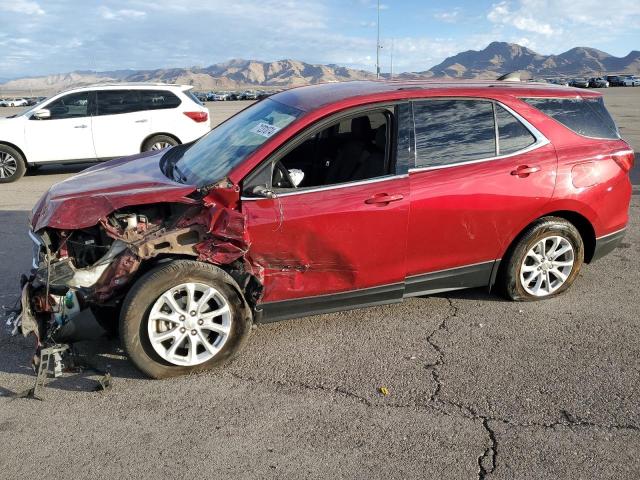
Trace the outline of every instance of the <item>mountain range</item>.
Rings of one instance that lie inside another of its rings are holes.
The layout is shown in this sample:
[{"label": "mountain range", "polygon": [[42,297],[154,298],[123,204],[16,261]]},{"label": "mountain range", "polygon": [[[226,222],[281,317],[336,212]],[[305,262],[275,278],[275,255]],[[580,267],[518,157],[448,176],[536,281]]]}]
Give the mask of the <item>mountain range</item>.
[{"label": "mountain range", "polygon": [[[283,60],[272,62],[236,59],[230,61],[205,67],[176,68],[148,70],[120,70],[103,72],[81,71],[44,76],[13,79],[0,84],[0,89],[6,91],[52,92],[72,87],[98,83],[115,82],[161,82],[193,85],[196,90],[225,90],[262,87],[283,88],[317,83],[369,79],[376,78],[372,72],[333,65],[311,64],[294,60]],[[558,55],[541,55],[524,46],[503,42],[493,42],[481,51],[469,50],[450,57],[425,71],[400,73],[393,78],[415,79],[428,78],[479,78],[492,79],[506,73],[518,70],[526,71],[530,77],[569,76],[596,76],[610,73],[640,74],[640,51],[635,50],[621,58],[593,48],[577,47]]]}]

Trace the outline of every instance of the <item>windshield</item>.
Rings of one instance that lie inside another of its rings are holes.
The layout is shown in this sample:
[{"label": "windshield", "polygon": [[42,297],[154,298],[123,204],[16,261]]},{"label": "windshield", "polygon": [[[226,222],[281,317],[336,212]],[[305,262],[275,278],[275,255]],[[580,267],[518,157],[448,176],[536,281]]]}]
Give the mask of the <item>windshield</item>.
[{"label": "windshield", "polygon": [[182,153],[181,157],[174,163],[178,168],[187,183],[195,184],[200,187],[211,184],[225,177],[233,168],[239,164],[271,137],[300,117],[303,112],[298,109],[288,106],[271,99],[266,99],[247,108],[214,129]]}]

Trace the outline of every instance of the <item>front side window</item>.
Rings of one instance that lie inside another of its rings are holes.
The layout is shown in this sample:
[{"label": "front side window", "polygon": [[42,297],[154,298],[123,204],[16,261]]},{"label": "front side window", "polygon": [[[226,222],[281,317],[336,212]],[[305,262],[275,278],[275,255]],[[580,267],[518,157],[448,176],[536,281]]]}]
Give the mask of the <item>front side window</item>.
[{"label": "front side window", "polygon": [[578,134],[587,137],[618,140],[620,136],[614,121],[607,110],[602,98],[585,98],[523,98],[525,102],[536,108]]},{"label": "front side window", "polygon": [[413,104],[415,128],[416,154],[416,167],[420,168],[441,166],[489,158],[496,156],[496,148],[493,106],[492,102],[480,100],[459,100],[434,100],[418,101]]},{"label": "front side window", "polygon": [[169,149],[172,165],[176,167],[184,181],[201,186],[209,185],[224,178],[234,167],[238,165],[254,152],[270,138],[289,125],[302,115],[303,111],[276,101],[272,99],[266,99],[251,106],[232,117],[214,129],[188,148],[181,150],[179,156],[175,158]]},{"label": "front side window", "polygon": [[44,107],[50,111],[50,120],[64,119],[84,117],[91,115],[90,106],[90,92],[80,92],[66,95],[50,103]]},{"label": "front side window", "polygon": [[368,180],[389,175],[393,169],[391,158],[394,113],[392,109],[382,108],[377,110],[347,115],[318,129],[317,127],[293,140],[294,147],[285,154],[270,159],[257,169],[243,184],[244,193],[250,196],[261,195],[265,188],[278,193],[286,193]]}]

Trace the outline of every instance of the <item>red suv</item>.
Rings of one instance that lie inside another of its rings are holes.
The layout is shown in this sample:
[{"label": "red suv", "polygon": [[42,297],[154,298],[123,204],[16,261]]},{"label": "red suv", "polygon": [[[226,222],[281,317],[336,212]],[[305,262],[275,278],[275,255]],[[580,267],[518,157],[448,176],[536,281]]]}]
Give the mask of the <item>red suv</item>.
[{"label": "red suv", "polygon": [[634,162],[633,152],[620,136],[598,93],[552,85],[494,82],[353,82],[305,87],[282,92],[245,109],[196,142],[108,162],[54,185],[33,208],[31,236],[35,243],[33,270],[23,277],[22,333],[36,332],[42,344],[53,337],[80,309],[91,308],[97,320],[110,332],[119,331],[123,345],[137,367],[151,377],[159,378],[214,367],[239,351],[255,323],[400,301],[406,297],[473,287],[495,288],[512,300],[534,300],[558,295],[570,287],[584,265],[613,250],[626,232],[631,191],[628,173]]}]

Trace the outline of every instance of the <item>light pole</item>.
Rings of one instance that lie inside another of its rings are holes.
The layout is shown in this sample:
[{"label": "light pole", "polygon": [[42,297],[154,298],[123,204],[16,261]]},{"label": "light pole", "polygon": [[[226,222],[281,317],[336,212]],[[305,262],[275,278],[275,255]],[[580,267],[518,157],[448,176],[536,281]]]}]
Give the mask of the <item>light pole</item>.
[{"label": "light pole", "polygon": [[379,50],[380,52],[380,0],[377,0],[377,32],[376,55],[376,78],[379,79],[380,75]]}]

